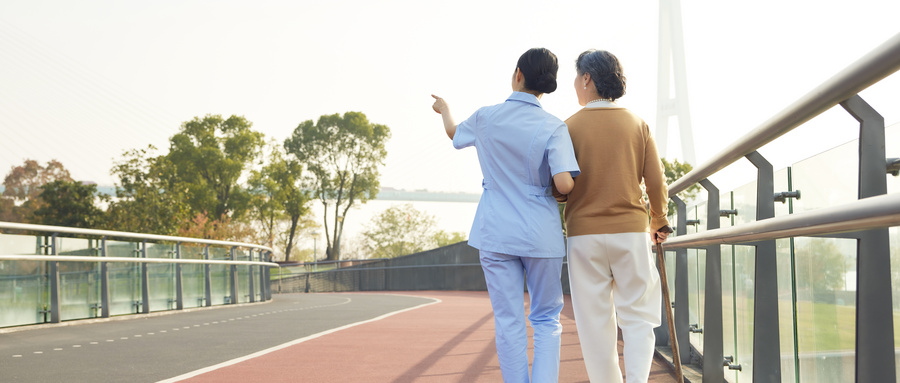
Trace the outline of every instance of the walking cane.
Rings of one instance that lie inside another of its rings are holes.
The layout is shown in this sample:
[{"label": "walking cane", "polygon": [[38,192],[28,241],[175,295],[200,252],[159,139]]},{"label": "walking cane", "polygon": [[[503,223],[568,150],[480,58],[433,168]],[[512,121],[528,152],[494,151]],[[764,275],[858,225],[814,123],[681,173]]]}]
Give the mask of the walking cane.
[{"label": "walking cane", "polygon": [[[676,377],[676,382],[683,383],[683,373],[677,340],[675,332],[674,319],[669,292],[667,280],[667,275],[665,269],[665,259],[662,244],[657,242],[656,248],[661,284],[666,311],[666,315],[671,345]],[[662,229],[668,229],[671,233],[671,229],[666,226]]]}]

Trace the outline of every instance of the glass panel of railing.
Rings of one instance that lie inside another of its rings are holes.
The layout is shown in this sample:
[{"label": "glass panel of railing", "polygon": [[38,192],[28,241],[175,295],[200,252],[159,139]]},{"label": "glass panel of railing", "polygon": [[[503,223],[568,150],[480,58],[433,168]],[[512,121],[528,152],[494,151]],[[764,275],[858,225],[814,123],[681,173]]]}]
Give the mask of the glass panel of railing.
[{"label": "glass panel of railing", "polygon": [[[260,274],[261,266],[250,266],[250,278],[253,282],[252,284],[254,288],[253,291],[254,297],[254,301],[257,302],[261,301],[261,290],[262,290],[260,278]],[[256,261],[262,261],[258,251],[251,251],[251,260]]]},{"label": "glass panel of railing", "polygon": [[858,161],[859,150],[857,141],[852,141],[794,164],[791,168],[791,181],[794,189],[801,191],[801,197],[793,202],[793,211],[796,213],[845,204],[857,200],[858,194]]},{"label": "glass panel of railing", "polygon": [[798,324],[796,320],[797,302],[797,287],[795,281],[795,266],[793,248],[793,238],[776,239],[776,252],[778,273],[779,321],[782,382],[797,382],[796,373],[799,369],[797,328]]},{"label": "glass panel of railing", "polygon": [[[794,238],[794,252],[796,287],[797,352],[800,381],[833,382],[852,381],[854,377],[855,331],[856,239]],[[803,197],[793,202],[793,213],[846,204],[858,200],[858,142],[854,140],[795,164],[791,168],[791,182],[794,189],[801,191]]]},{"label": "glass panel of railing", "polygon": [[[150,311],[162,311],[176,309],[175,274],[175,265],[171,263],[147,263],[148,272],[149,294],[149,301]],[[153,243],[147,243],[146,254],[146,258],[154,258],[173,259],[175,256],[175,248],[173,244]]]},{"label": "glass panel of railing", "polygon": [[[237,282],[237,303],[244,303],[249,302],[249,297],[250,293],[249,286],[250,271],[249,270],[250,266],[243,265],[239,265],[233,269],[238,273],[235,279]],[[242,261],[249,261],[250,259],[248,250],[239,248],[235,250],[235,260]]]},{"label": "glass panel of railing", "polygon": [[[796,372],[799,368],[799,359],[797,359],[796,316],[796,286],[794,278],[794,269],[793,238],[776,240],[777,277],[779,306],[779,329],[781,357],[782,382],[797,382]],[[791,169],[790,167],[774,172],[774,193],[793,191],[792,184],[790,179]],[[775,216],[784,216],[792,214],[793,198],[786,198],[781,202],[774,202]]]},{"label": "glass panel of railing", "polygon": [[[889,228],[890,238],[890,249],[892,284],[892,302],[894,322],[894,337],[895,348],[900,349],[900,228],[896,227]],[[887,158],[900,158],[900,122],[886,129],[886,142],[885,149]],[[900,192],[900,176],[889,175],[887,176],[887,190],[888,194]],[[900,380],[900,354],[896,361],[897,375],[898,380]]]},{"label": "glass panel of railing", "polygon": [[[722,311],[723,355],[726,357],[732,357],[737,361],[737,341],[735,304],[734,264],[734,256],[733,252],[734,246],[721,246],[721,278],[722,300]],[[737,376],[736,371],[730,370],[726,368],[724,374],[727,381],[732,382],[736,382]]]},{"label": "glass panel of railing", "polygon": [[[734,289],[735,289],[733,276],[734,270],[734,246],[730,245],[720,245],[721,267],[721,284],[722,294],[721,298],[722,306],[723,355],[727,357],[732,357],[736,359],[737,340],[735,314]],[[720,195],[720,211],[727,211],[733,209],[733,193],[728,192]],[[723,228],[732,226],[733,216],[729,214],[720,214],[719,227]],[[735,382],[737,377],[736,372],[732,370],[725,369],[725,379],[731,382]]]},{"label": "glass panel of railing", "polygon": [[[705,290],[705,259],[706,251],[699,249],[687,249],[688,267],[688,283],[689,319],[689,323],[693,328],[703,329],[703,306]],[[691,332],[690,339],[691,344],[701,353],[703,349],[703,340],[702,333],[698,332]],[[696,205],[692,205],[687,208],[687,220],[698,220],[698,209]],[[701,229],[701,224],[687,225],[686,232],[687,235],[696,233]],[[703,210],[705,213],[705,204]]]},{"label": "glass panel of railing", "polygon": [[[40,323],[49,321],[49,284],[46,275],[46,262],[36,261],[0,261],[0,327],[4,327]],[[36,255],[43,254],[42,243],[42,237],[8,234],[1,234],[0,239],[0,254],[7,255]]]},{"label": "glass panel of railing", "polygon": [[[183,298],[183,307],[187,308],[200,307],[205,306],[205,266],[201,264],[182,264]],[[181,244],[181,259],[194,259],[199,260],[204,259],[204,245],[188,244]]]},{"label": "glass panel of railing", "polygon": [[[886,151],[886,157],[895,159],[900,158],[900,123],[898,123],[889,128],[886,129],[886,143],[885,147]],[[888,175],[887,178],[887,190],[888,194],[900,192],[900,176]]]},{"label": "glass panel of railing", "polygon": [[[895,350],[900,349],[900,227],[891,227],[889,230],[891,271],[892,281],[892,300]],[[897,372],[897,379],[900,380],[900,355],[896,354],[895,360]]]},{"label": "glass panel of railing", "polygon": [[[211,301],[211,305],[221,305],[231,302],[231,276],[230,265],[210,265]],[[211,260],[231,260],[231,253],[230,248],[213,247],[209,247],[209,255]]]},{"label": "glass panel of railing", "polygon": [[[59,282],[60,320],[82,319],[100,316],[100,281],[99,276],[100,266],[99,262],[59,262]],[[96,240],[62,237],[57,239],[57,254],[71,256],[97,256],[100,247]]]},{"label": "glass panel of railing", "polygon": [[794,239],[797,293],[798,349],[801,382],[844,382],[853,381],[855,368],[855,276],[856,240],[848,239],[814,238],[799,237]]},{"label": "glass panel of railing", "polygon": [[[731,299],[734,303],[730,314],[726,309],[722,316],[732,315],[734,323],[734,363],[742,366],[741,371],[733,370],[737,381],[752,381],[754,304],[755,291],[754,289],[756,248],[751,246],[730,246],[732,257],[731,279],[733,283]],[[757,182],[752,182],[735,189],[732,193],[732,209],[737,213],[730,216],[730,225],[735,226],[757,221]],[[723,246],[723,258],[724,248],[729,246]],[[723,267],[723,273],[727,271]]]},{"label": "glass panel of railing", "polygon": [[735,363],[742,366],[742,370],[735,370],[738,382],[752,382],[753,358],[754,309],[755,293],[755,272],[756,248],[752,246],[733,246],[734,268],[733,272],[734,288],[733,293],[735,325],[735,338],[736,348],[734,357]]},{"label": "glass panel of railing", "polygon": [[[774,172],[774,192],[776,193],[789,192],[794,191],[791,183],[789,179],[791,172],[791,168],[789,167]],[[791,209],[793,205],[795,198],[784,198],[780,201],[774,201],[775,216],[783,216],[791,214]]]},{"label": "glass panel of railing", "polygon": [[[110,315],[132,314],[140,312],[141,306],[141,263],[112,262],[107,265],[109,277]],[[135,258],[140,256],[140,243],[113,241],[107,241],[107,257],[130,257]]]}]

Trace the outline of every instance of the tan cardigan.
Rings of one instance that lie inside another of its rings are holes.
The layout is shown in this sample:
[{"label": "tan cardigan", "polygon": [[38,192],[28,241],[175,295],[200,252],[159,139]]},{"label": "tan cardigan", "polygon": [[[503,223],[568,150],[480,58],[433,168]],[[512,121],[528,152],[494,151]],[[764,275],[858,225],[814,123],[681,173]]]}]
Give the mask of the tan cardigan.
[{"label": "tan cardigan", "polygon": [[[667,189],[663,167],[647,123],[624,107],[606,108],[584,108],[566,120],[581,173],[575,180],[574,189],[566,196],[553,191],[559,202],[566,202],[565,215],[568,236],[654,231],[667,225]],[[645,185],[650,204],[649,218],[641,187],[642,179]]]}]

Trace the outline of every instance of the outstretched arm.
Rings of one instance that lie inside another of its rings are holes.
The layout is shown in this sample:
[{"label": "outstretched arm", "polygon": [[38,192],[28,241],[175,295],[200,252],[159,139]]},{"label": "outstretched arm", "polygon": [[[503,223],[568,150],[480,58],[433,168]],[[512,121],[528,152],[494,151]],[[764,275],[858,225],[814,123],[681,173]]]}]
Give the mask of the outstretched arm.
[{"label": "outstretched arm", "polygon": [[456,131],[457,125],[454,120],[450,112],[449,107],[446,101],[442,98],[432,94],[432,96],[435,100],[435,101],[432,107],[435,112],[441,114],[445,130],[448,136],[451,140],[453,139]]}]

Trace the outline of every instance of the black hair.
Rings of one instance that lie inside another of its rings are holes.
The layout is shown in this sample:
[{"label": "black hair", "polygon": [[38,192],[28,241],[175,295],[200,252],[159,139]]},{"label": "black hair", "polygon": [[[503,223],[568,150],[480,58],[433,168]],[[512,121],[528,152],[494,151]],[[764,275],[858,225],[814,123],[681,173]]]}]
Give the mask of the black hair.
[{"label": "black hair", "polygon": [[558,64],[557,57],[552,52],[545,48],[532,48],[521,55],[517,63],[517,67],[522,73],[524,77],[526,89],[543,93],[551,93],[556,90],[557,86],[556,78],[558,69]]},{"label": "black hair", "polygon": [[615,100],[621,97],[625,94],[626,84],[626,79],[621,64],[615,55],[607,51],[591,49],[581,53],[576,60],[576,68],[578,75],[589,73],[598,93],[601,98]]}]

